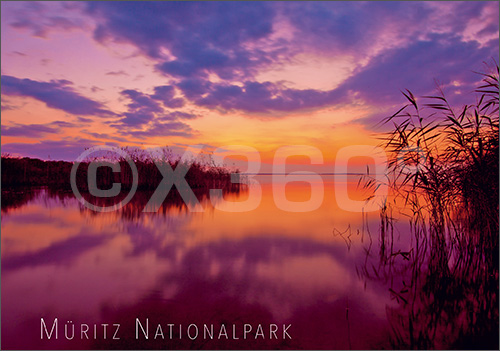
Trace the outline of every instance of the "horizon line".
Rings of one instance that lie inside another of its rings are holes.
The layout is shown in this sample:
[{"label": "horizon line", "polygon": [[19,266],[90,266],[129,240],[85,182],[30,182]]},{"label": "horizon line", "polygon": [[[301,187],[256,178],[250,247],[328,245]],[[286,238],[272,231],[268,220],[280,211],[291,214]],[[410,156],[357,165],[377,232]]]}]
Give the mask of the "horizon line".
[{"label": "horizon line", "polygon": [[368,175],[365,173],[346,173],[326,172],[313,172],[305,173],[298,171],[293,171],[289,173],[275,173],[271,172],[255,173],[248,173],[244,172],[240,173],[233,173],[231,174],[252,175]]}]

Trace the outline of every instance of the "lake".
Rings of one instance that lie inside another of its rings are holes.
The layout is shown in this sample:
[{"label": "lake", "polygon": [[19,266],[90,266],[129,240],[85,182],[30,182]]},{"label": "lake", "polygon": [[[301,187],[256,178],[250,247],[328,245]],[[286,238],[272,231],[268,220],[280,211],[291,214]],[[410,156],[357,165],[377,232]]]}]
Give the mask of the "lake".
[{"label": "lake", "polygon": [[[200,201],[203,212],[190,212],[179,202],[164,205],[156,213],[142,213],[144,202],[132,202],[116,212],[98,213],[87,209],[70,193],[55,193],[43,188],[11,195],[16,201],[2,201],[1,243],[2,265],[2,347],[8,349],[211,348],[376,349],[393,347],[394,328],[404,330],[408,326],[390,316],[401,309],[406,271],[394,269],[384,276],[375,277],[380,266],[380,213],[348,212],[339,207],[335,196],[336,186],[333,176],[323,176],[323,182],[292,182],[285,185],[287,201],[307,201],[312,191],[324,189],[323,200],[319,207],[306,212],[290,212],[277,207],[272,176],[257,176],[262,193],[257,208],[244,212],[230,212],[233,205],[227,203],[215,206],[205,198]],[[404,254],[411,246],[409,226],[406,219],[393,214],[397,238],[393,239],[394,267],[407,261]],[[244,201],[248,196],[248,190],[224,195],[226,201]],[[360,199],[354,177],[349,185],[351,197]],[[64,328],[75,328],[74,337],[69,341]],[[136,320],[144,327],[149,324],[148,340]],[[220,333],[221,325],[227,326],[227,336]],[[205,331],[215,329],[213,340]],[[53,326],[59,333],[47,336]],[[261,324],[264,336],[256,334]],[[277,328],[277,334],[271,334],[269,328]],[[289,337],[282,332],[288,326]],[[47,328],[43,330],[42,317]]]}]

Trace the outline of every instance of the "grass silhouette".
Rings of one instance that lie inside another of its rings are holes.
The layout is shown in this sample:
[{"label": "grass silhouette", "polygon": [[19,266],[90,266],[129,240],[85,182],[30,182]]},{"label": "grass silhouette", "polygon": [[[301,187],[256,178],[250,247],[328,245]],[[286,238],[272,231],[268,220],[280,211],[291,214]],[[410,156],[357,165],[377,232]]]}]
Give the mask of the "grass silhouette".
[{"label": "grass silhouette", "polygon": [[[499,325],[498,300],[499,287],[498,282],[499,248],[498,244],[499,186],[499,108],[499,69],[497,63],[493,68],[487,66],[488,73],[481,73],[482,83],[476,88],[476,102],[455,111],[440,88],[437,95],[423,97],[424,105],[408,90],[403,93],[409,102],[382,123],[392,124],[392,130],[381,138],[383,145],[390,156],[388,164],[388,183],[396,195],[393,203],[388,201],[382,207],[379,237],[378,264],[365,264],[361,271],[366,279],[382,280],[390,283],[389,294],[399,303],[397,308],[388,308],[387,314],[392,328],[390,347],[408,349],[498,349]],[[396,248],[392,212],[400,208],[409,218],[411,245],[404,250]],[[367,176],[364,185],[371,189],[377,184]]]},{"label": "grass silhouette", "polygon": [[[175,170],[179,167],[189,168],[185,176],[186,181],[192,189],[203,188],[211,188],[224,189],[236,186],[231,181],[231,174],[239,174],[238,170],[232,172],[229,168],[215,165],[211,159],[207,161],[200,161],[184,162],[169,155],[166,149],[160,159],[155,159],[144,150],[121,148],[133,162],[137,168],[138,174],[138,189],[147,190],[155,190],[163,178],[163,176],[155,163],[166,163]],[[73,162],[59,161],[46,161],[38,159],[13,157],[9,155],[2,155],[1,161],[2,171],[2,189],[6,190],[27,187],[47,186],[53,189],[71,189],[70,176]],[[120,164],[120,172],[113,172],[110,167],[99,167],[97,171],[97,185],[103,189],[110,188],[114,182],[120,182],[123,189],[131,189],[133,177],[131,168],[123,157],[117,157],[113,155],[102,155],[91,159],[86,159],[79,164],[76,176],[76,182],[79,189],[84,191],[88,190],[88,167],[90,162],[96,162],[102,165],[106,162],[116,163]]]}]

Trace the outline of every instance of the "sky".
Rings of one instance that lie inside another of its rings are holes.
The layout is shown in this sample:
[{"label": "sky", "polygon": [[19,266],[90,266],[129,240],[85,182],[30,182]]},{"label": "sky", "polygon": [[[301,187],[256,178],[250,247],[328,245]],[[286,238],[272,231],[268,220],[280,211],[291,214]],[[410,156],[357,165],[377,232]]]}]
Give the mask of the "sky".
[{"label": "sky", "polygon": [[473,90],[480,78],[474,71],[484,71],[484,62],[499,61],[499,2],[255,2],[16,2],[1,2],[1,135],[2,153],[50,159],[75,160],[86,148],[97,145],[140,147],[167,146],[179,151],[189,145],[202,144],[209,150],[230,145],[242,145],[257,149],[263,162],[271,163],[278,148],[290,145],[307,145],[321,150],[326,168],[330,167],[340,149],[350,145],[378,145],[379,121],[398,110],[406,101],[401,91],[408,88],[417,96],[434,95],[437,82],[455,105],[474,102]]}]

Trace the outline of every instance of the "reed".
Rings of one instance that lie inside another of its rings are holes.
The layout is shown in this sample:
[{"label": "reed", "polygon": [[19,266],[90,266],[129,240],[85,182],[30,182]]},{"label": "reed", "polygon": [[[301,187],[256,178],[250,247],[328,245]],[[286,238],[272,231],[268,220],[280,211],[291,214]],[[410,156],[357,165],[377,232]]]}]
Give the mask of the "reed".
[{"label": "reed", "polygon": [[[231,174],[240,172],[237,170],[232,172],[228,167],[217,166],[209,161],[182,162],[172,156],[165,150],[159,159],[155,159],[143,150],[123,148],[138,170],[138,190],[155,190],[162,180],[163,176],[154,162],[167,163],[174,171],[178,167],[184,167],[189,168],[185,176],[187,184],[193,189],[228,189],[236,186],[231,180]],[[73,163],[62,161],[46,161],[38,159],[13,157],[9,155],[2,155],[1,159],[2,173],[2,190],[7,190],[45,186],[55,189],[71,189],[70,176]],[[76,185],[80,191],[88,191],[88,167],[90,162],[112,162],[120,165],[120,172],[114,172],[108,167],[99,167],[97,174],[97,185],[103,189],[110,188],[114,182],[120,183],[123,190],[131,189],[133,178],[132,171],[126,160],[122,157],[115,157],[111,155],[102,155],[93,159],[85,160],[79,164],[78,171],[76,175]]]},{"label": "reed", "polygon": [[[362,271],[365,278],[390,282],[389,293],[400,305],[388,309],[388,316],[392,329],[392,347],[416,349],[463,348],[498,348],[498,322],[499,208],[499,152],[499,69],[496,63],[493,68],[487,66],[487,73],[481,73],[482,81],[475,91],[476,102],[454,110],[440,88],[437,95],[423,97],[423,104],[408,90],[403,93],[409,103],[382,122],[393,127],[382,139],[383,145],[390,155],[388,181],[390,187],[396,194],[394,202],[386,202],[381,212],[380,239],[378,266],[366,264]],[[393,211],[398,209],[408,215],[412,242],[405,250],[395,248]],[[374,187],[374,182],[368,179],[365,184]]]}]

